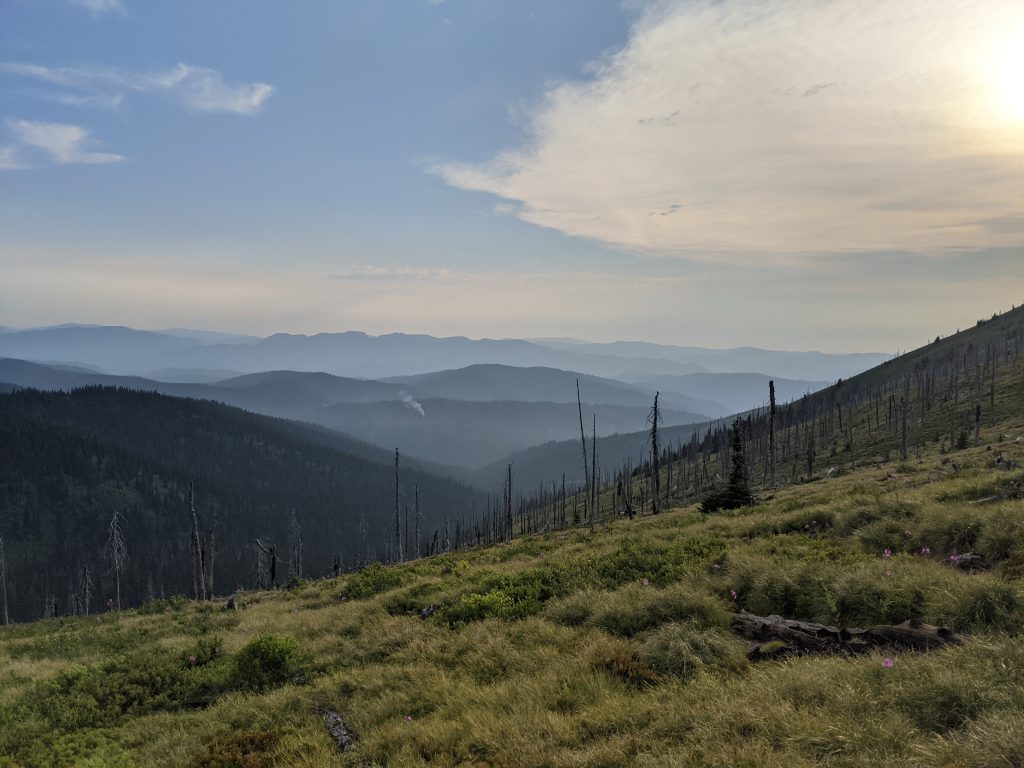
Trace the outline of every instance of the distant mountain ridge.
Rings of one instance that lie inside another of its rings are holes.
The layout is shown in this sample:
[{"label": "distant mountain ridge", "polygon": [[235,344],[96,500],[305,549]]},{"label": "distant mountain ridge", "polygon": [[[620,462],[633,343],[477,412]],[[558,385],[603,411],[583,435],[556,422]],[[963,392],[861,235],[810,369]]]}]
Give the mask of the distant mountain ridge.
[{"label": "distant mountain ridge", "polygon": [[573,340],[541,340],[537,342],[556,349],[594,354],[609,354],[620,357],[638,360],[656,358],[676,362],[683,361],[700,369],[691,372],[741,373],[756,372],[773,377],[832,381],[854,375],[891,359],[892,355],[877,353],[826,353],[815,351],[786,351],[762,349],[748,346],[724,349],[669,345],[631,341],[619,341],[607,343],[580,342]]},{"label": "distant mountain ridge", "polygon": [[[433,380],[435,398],[423,395],[415,382],[401,383],[345,378],[325,373],[274,371],[245,375],[212,384],[159,382],[151,379],[69,370],[13,359],[0,359],[0,381],[23,387],[69,390],[86,386],[110,386],[225,403],[262,414],[313,423],[385,449],[396,447],[422,461],[475,469],[506,454],[552,440],[566,439],[579,433],[578,415],[575,403],[575,373],[545,369],[510,369],[501,373],[516,376],[540,376],[560,402],[514,400],[506,396],[515,390],[481,390],[476,399],[461,399],[463,372],[455,370]],[[596,414],[598,435],[632,431],[643,425],[654,394],[619,382],[588,377],[581,389],[587,415]],[[705,420],[704,414],[674,408],[666,401],[663,411],[667,426]],[[472,382],[474,370],[464,375]],[[439,386],[446,378],[450,386]]]},{"label": "distant mountain ridge", "polygon": [[699,372],[756,372],[794,379],[833,380],[856,373],[889,358],[879,354],[832,355],[816,352],[782,352],[752,348],[721,350],[630,342],[599,344],[561,340],[477,339],[396,333],[374,336],[356,331],[303,335],[279,333],[261,339],[208,331],[173,329],[164,332],[138,330],[123,326],[65,325],[39,329],[13,330],[0,334],[0,356],[39,361],[69,362],[96,366],[115,374],[138,375],[163,369],[213,369],[253,373],[271,370],[320,371],[355,378],[380,378],[407,376],[480,364],[551,367],[610,378],[636,373],[648,375],[680,375]]},{"label": "distant mountain ridge", "polygon": [[767,402],[769,381],[774,381],[777,401],[781,404],[832,385],[832,381],[814,381],[786,379],[759,373],[738,372],[734,373],[696,373],[679,376],[668,375],[656,376],[646,376],[642,374],[626,379],[650,389],[660,389],[684,392],[697,398],[712,398],[723,406],[719,411],[704,410],[709,416],[724,416],[744,411]]}]

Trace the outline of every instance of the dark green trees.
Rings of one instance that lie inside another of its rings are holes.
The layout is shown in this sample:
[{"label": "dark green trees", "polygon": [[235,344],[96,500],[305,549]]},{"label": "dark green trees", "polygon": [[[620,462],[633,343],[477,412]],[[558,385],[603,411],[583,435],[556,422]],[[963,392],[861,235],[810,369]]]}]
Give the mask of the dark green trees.
[{"label": "dark green trees", "polygon": [[731,430],[730,469],[728,481],[724,488],[709,495],[703,502],[701,506],[701,511],[706,513],[724,509],[734,509],[750,505],[754,500],[750,490],[749,475],[744,445],[741,434],[741,426],[739,418],[733,421]]}]

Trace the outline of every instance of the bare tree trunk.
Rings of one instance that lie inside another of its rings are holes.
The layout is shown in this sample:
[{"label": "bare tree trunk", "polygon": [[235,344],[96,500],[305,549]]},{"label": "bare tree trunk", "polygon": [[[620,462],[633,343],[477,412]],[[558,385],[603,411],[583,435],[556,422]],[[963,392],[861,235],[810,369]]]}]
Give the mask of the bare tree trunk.
[{"label": "bare tree trunk", "polygon": [[116,610],[121,611],[121,576],[128,558],[127,549],[120,524],[120,516],[116,509],[112,513],[111,521],[108,530],[108,537],[106,547],[106,553],[115,575],[116,597]]},{"label": "bare tree trunk", "polygon": [[659,402],[660,393],[657,391],[649,417],[651,449],[651,475],[653,483],[652,504],[652,513],[657,515],[660,511],[660,468],[659,464],[660,454],[658,423],[660,419]]},{"label": "bare tree trunk", "polygon": [[8,606],[8,601],[6,581],[6,562],[2,536],[0,536],[0,594],[3,600],[3,621],[5,625],[10,625]]},{"label": "bare tree trunk", "polygon": [[590,490],[589,515],[589,527],[591,532],[593,532],[596,512],[597,484],[597,478],[596,474],[597,470],[596,451],[596,414],[593,415],[592,450]]},{"label": "bare tree trunk", "polygon": [[395,475],[395,499],[394,530],[393,534],[394,538],[395,558],[398,562],[402,562],[401,543],[400,496],[399,459],[399,450],[396,446],[394,463]]},{"label": "bare tree trunk", "polygon": [[512,465],[508,463],[507,469],[505,508],[505,518],[506,540],[511,540],[513,536],[513,524],[512,501],[513,494],[512,475]]},{"label": "bare tree trunk", "polygon": [[205,592],[208,600],[212,600],[214,592],[214,578],[213,580],[214,568],[215,538],[214,530],[212,528],[208,530],[207,539],[204,549],[205,583]]},{"label": "bare tree trunk", "polygon": [[582,409],[579,384],[579,378],[576,380],[580,430],[581,432],[581,440],[584,468],[584,477],[586,485],[586,498],[589,497],[590,487],[590,481],[588,461],[584,428],[582,416]]},{"label": "bare tree trunk", "polygon": [[416,484],[414,497],[415,509],[415,558],[422,558],[421,531],[421,523],[422,519],[420,487]]},{"label": "bare tree trunk", "polygon": [[770,379],[769,386],[769,398],[770,404],[768,429],[769,449],[769,481],[773,489],[777,488],[776,463],[776,440],[775,436],[777,411],[776,406],[776,395],[774,381]]},{"label": "bare tree trunk", "polygon": [[900,455],[901,461],[908,461],[907,415],[908,405],[905,397],[901,397],[900,402],[900,410],[899,414],[900,420]]},{"label": "bare tree trunk", "polygon": [[194,501],[194,485],[190,482],[189,490],[190,498],[190,507],[192,519],[191,545],[192,559],[193,592],[195,600],[205,600],[205,584],[202,545],[199,533],[198,521]]}]

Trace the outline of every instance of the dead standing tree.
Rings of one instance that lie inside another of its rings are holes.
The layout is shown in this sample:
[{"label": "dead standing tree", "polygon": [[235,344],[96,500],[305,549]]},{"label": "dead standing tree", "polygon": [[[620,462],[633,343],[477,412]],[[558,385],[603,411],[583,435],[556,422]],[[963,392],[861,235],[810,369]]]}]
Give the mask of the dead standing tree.
[{"label": "dead standing tree", "polygon": [[0,594],[3,600],[3,620],[5,625],[9,625],[9,619],[8,602],[6,580],[6,564],[3,541],[3,537],[0,535]]},{"label": "dead standing tree", "polygon": [[658,427],[661,416],[659,408],[659,399],[660,393],[656,392],[654,402],[648,417],[648,423],[650,427],[651,474],[653,483],[652,504],[652,513],[657,515],[660,511],[660,469],[659,462],[661,450],[660,449]]},{"label": "dead standing tree", "polygon": [[[265,546],[260,539],[256,538],[254,541],[258,549],[257,556],[257,578],[258,586],[264,586],[269,585],[272,589],[276,589],[277,567],[276,545]],[[262,577],[266,574],[266,580]]]},{"label": "dead standing tree", "polygon": [[414,503],[415,505],[415,553],[414,555],[416,559],[422,557],[421,528],[422,521],[421,498],[420,487],[416,484],[415,489]]},{"label": "dead standing tree", "polygon": [[206,586],[205,569],[203,563],[203,554],[194,497],[194,485],[189,483],[189,499],[192,522],[191,539],[191,548],[193,583],[193,597],[197,600],[206,600]]},{"label": "dead standing tree", "polygon": [[303,548],[303,542],[301,526],[294,510],[292,510],[290,515],[289,526],[289,576],[295,578],[301,578],[302,574]]},{"label": "dead standing tree", "polygon": [[115,576],[115,588],[116,596],[115,603],[117,611],[121,611],[121,577],[128,558],[127,549],[121,526],[121,517],[116,508],[112,514],[111,521],[108,528],[108,536],[105,548],[105,554],[110,563]]},{"label": "dead standing tree", "polygon": [[399,449],[396,446],[394,464],[395,474],[395,501],[394,524],[393,536],[395,553],[395,559],[399,562],[403,561],[401,533],[400,501]]},{"label": "dead standing tree", "polygon": [[774,381],[770,379],[769,384],[769,416],[768,431],[769,453],[769,480],[770,484],[773,489],[777,488],[776,463],[776,420],[777,416],[776,401],[776,395]]},{"label": "dead standing tree", "polygon": [[590,475],[585,435],[582,416],[582,409],[579,383],[579,379],[576,380],[579,419],[584,469],[584,477],[586,485],[585,492],[586,490],[585,501],[589,501],[590,491]]}]

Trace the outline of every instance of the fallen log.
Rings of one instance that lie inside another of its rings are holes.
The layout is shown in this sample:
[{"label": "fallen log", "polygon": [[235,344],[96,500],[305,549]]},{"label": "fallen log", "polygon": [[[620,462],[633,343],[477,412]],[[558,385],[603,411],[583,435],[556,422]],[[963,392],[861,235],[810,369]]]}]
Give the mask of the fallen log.
[{"label": "fallen log", "polygon": [[731,619],[734,633],[758,643],[748,654],[748,658],[756,660],[814,653],[854,654],[868,652],[878,647],[891,646],[910,648],[916,650],[927,650],[959,642],[959,637],[947,627],[939,627],[912,620],[895,625],[877,625],[867,628],[839,628],[826,625],[787,619],[777,615],[763,617],[742,610]]},{"label": "fallen log", "polygon": [[343,751],[349,751],[356,745],[358,738],[355,733],[346,724],[338,713],[328,708],[321,708],[319,711],[324,718],[327,729],[337,745]]}]

